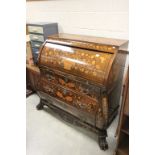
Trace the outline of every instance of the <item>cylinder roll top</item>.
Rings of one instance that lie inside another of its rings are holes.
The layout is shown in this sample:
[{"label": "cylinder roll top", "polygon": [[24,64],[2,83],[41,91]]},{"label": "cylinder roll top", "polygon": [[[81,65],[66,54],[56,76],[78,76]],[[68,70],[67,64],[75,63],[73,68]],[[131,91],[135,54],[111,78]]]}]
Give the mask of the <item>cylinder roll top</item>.
[{"label": "cylinder roll top", "polygon": [[44,66],[53,69],[55,69],[68,73],[87,79],[98,83],[103,84],[105,80],[105,78],[107,74],[107,70],[110,63],[113,59],[114,54],[106,52],[93,50],[84,49],[67,45],[55,43],[54,41],[46,41],[40,53],[41,53],[39,59],[39,66]]}]

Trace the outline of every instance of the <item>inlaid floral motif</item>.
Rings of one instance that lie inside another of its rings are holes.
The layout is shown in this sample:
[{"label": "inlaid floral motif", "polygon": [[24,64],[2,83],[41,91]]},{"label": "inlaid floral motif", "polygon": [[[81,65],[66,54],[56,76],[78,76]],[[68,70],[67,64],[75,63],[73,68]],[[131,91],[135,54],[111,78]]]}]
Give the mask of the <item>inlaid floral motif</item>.
[{"label": "inlaid floral motif", "polygon": [[112,54],[94,51],[82,49],[75,48],[71,47],[67,47],[62,45],[59,45],[48,43],[47,42],[42,52],[41,59],[41,63],[46,65],[47,66],[68,72],[69,72],[75,75],[78,75],[87,79],[90,80],[98,82],[103,82],[104,80],[105,73],[108,66],[110,60],[112,56]]}]

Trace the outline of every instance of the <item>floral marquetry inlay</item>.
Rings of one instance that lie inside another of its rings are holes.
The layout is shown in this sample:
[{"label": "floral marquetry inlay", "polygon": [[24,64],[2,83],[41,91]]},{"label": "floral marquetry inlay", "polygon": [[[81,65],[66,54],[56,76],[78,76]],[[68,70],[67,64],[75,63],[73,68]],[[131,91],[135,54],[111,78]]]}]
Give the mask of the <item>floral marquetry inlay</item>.
[{"label": "floral marquetry inlay", "polygon": [[113,120],[117,114],[121,96],[122,80],[124,72],[126,56],[126,52],[124,51],[127,46],[128,42],[124,40],[120,40],[107,38],[86,36],[66,34],[59,33],[48,37],[40,49],[38,64],[40,70],[40,74],[38,80],[36,88],[39,95],[41,99],[39,104],[37,106],[37,110],[43,109],[44,104],[49,107],[54,111],[58,113],[65,120],[74,124],[79,124],[84,127],[93,129],[97,133],[99,134],[98,140],[101,149],[106,150],[108,147],[106,140],[107,134],[106,130]]},{"label": "floral marquetry inlay", "polygon": [[98,82],[103,82],[104,80],[105,73],[107,69],[109,63],[112,57],[112,54],[94,51],[77,48],[70,47],[66,46],[48,43],[46,43],[44,48],[42,52],[41,59],[41,63],[53,68],[59,68],[59,70],[65,70],[74,74],[74,75],[78,75],[85,78]]}]

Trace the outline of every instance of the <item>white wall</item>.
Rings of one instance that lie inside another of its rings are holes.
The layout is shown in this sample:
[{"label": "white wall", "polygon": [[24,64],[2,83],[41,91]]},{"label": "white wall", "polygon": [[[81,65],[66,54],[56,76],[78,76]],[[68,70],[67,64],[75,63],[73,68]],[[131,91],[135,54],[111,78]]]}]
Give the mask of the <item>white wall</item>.
[{"label": "white wall", "polygon": [[27,9],[27,16],[26,18],[27,22],[49,21],[50,22],[58,22],[59,26],[59,32],[69,33],[76,34],[81,34],[97,36],[108,37],[119,38],[124,39],[128,39],[129,14],[128,11],[129,11],[128,0],[51,0],[47,1],[29,2],[26,3]]}]

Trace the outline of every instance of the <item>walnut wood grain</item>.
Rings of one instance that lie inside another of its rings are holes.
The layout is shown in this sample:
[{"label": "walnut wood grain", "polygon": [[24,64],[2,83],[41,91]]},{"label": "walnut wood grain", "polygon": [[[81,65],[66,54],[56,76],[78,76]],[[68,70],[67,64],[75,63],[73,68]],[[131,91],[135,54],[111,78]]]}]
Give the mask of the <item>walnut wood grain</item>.
[{"label": "walnut wood grain", "polygon": [[127,40],[119,39],[107,38],[101,37],[97,37],[84,35],[68,34],[63,33],[59,33],[59,34],[52,35],[48,37],[49,39],[54,38],[62,39],[66,40],[64,39],[75,41],[85,42],[89,42],[94,44],[95,43],[103,45],[117,46],[118,47],[122,46],[127,43],[129,42]]}]

